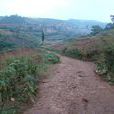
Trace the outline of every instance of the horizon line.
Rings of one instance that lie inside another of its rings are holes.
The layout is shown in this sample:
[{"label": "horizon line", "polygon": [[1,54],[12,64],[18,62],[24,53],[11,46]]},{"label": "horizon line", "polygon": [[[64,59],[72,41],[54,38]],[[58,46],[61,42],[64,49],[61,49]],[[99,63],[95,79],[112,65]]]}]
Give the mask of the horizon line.
[{"label": "horizon line", "polygon": [[80,20],[85,21],[83,20],[88,21],[93,21],[105,23],[111,23],[111,20],[110,22],[108,21],[104,21],[92,19],[88,19],[76,18],[68,18],[64,19],[60,18],[55,18],[51,17],[53,18],[49,17],[39,17],[29,16],[25,16],[17,14],[10,14],[8,15],[0,15],[0,17],[7,17],[14,16],[18,16],[26,18],[39,19],[50,19],[61,20],[65,21],[70,20]]}]

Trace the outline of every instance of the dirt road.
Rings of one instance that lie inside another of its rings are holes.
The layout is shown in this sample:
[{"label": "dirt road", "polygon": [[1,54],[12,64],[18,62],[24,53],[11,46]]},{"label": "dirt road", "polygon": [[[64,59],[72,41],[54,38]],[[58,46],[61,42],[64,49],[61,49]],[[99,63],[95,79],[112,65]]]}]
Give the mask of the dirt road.
[{"label": "dirt road", "polygon": [[99,76],[97,76],[94,72],[95,68],[94,64],[89,62],[85,62],[61,56],[61,63],[56,65],[55,65],[50,74],[50,78],[43,80],[41,84],[40,85],[40,91],[39,96],[40,96],[37,100],[36,104],[30,109],[29,109],[23,114],[114,114],[114,87],[110,86],[107,82],[102,81]]}]

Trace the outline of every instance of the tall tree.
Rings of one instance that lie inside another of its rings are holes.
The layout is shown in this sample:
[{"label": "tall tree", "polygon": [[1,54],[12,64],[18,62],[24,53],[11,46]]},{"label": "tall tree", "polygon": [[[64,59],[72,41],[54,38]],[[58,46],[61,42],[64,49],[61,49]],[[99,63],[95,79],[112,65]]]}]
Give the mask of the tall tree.
[{"label": "tall tree", "polygon": [[114,29],[114,15],[112,15],[110,16],[112,23],[108,23],[105,28],[106,30],[109,29]]},{"label": "tall tree", "polygon": [[94,25],[93,27],[92,25],[91,34],[94,35],[95,35],[101,32],[102,30],[103,32],[103,28],[98,25]]},{"label": "tall tree", "polygon": [[110,16],[113,23],[114,23],[114,15],[112,15]]},{"label": "tall tree", "polygon": [[44,44],[45,36],[43,29],[42,32],[42,44]]},{"label": "tall tree", "polygon": [[108,23],[105,28],[106,30],[111,29],[113,29],[114,28],[114,24],[112,23]]}]

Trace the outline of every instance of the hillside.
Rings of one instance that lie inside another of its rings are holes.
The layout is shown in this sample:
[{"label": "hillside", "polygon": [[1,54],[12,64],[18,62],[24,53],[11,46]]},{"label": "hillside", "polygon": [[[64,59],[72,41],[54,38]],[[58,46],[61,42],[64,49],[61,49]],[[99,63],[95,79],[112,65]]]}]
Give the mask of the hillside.
[{"label": "hillside", "polygon": [[4,28],[0,29],[0,52],[12,50],[15,50],[17,48],[28,48],[26,47],[31,48],[35,48],[39,46],[40,44],[40,36],[41,36],[40,34],[35,32],[27,31],[18,30],[18,27],[17,27],[14,29],[6,27],[3,29]]},{"label": "hillside", "polygon": [[64,55],[72,58],[79,59],[86,61],[93,61],[96,65],[96,73],[100,75],[103,79],[107,81],[111,84],[114,84],[114,29],[110,29],[112,30],[105,30],[102,32],[94,36],[86,36],[76,40],[77,39],[70,40],[66,43],[65,44],[61,44],[53,45],[48,48],[51,50],[53,50],[60,53]]},{"label": "hillside", "polygon": [[63,44],[58,44],[52,45],[52,48],[55,50],[61,50],[65,48],[70,49],[77,49],[77,48],[83,51],[85,50],[85,51],[89,50],[88,51],[92,50],[90,51],[98,49],[101,50],[106,47],[109,46],[113,45],[114,43],[114,29],[110,29],[112,30],[105,30],[102,32],[94,36],[89,36],[91,35],[80,37],[77,39],[75,38],[70,40],[70,39],[65,42],[64,44],[62,43]]},{"label": "hillside", "polygon": [[10,16],[1,17],[0,22],[0,24],[16,24],[20,25],[21,24],[25,24],[26,22],[24,18],[20,16],[14,15]]},{"label": "hillside", "polygon": [[31,19],[29,18],[27,22],[31,24],[36,24],[38,26],[43,25],[44,27],[45,32],[48,33],[53,33],[62,32],[66,32],[66,31],[70,33],[71,34],[78,35],[82,35],[90,33],[91,27],[94,25],[100,25],[102,27],[106,26],[104,25],[106,24],[101,22],[90,20],[77,20],[73,19],[67,20],[63,20],[51,19],[45,18]]},{"label": "hillside", "polygon": [[15,15],[10,16],[0,17],[0,28],[2,29],[7,28],[5,29],[9,28],[13,30],[15,30],[16,27],[17,29],[18,27],[17,32],[19,28],[20,29],[25,31],[29,29],[29,31],[33,32],[36,31],[34,32],[39,32],[39,34],[42,30],[43,29],[45,33],[46,41],[50,42],[55,41],[53,42],[58,41],[62,41],[68,39],[70,39],[74,37],[78,37],[80,36],[89,34],[91,31],[91,27],[94,25],[98,25],[102,27],[103,27],[107,24],[106,23],[98,22],[99,21],[87,20],[77,20],[73,19],[67,20],[48,19],[49,18],[31,18],[23,17]]},{"label": "hillside", "polygon": [[112,30],[106,30],[94,36],[87,36],[80,39],[71,41],[71,43],[67,45],[71,45],[67,48],[77,48],[82,50],[83,51],[89,51],[87,52],[101,50],[101,52],[104,48],[109,46],[109,47],[114,44],[114,29],[110,29]]}]

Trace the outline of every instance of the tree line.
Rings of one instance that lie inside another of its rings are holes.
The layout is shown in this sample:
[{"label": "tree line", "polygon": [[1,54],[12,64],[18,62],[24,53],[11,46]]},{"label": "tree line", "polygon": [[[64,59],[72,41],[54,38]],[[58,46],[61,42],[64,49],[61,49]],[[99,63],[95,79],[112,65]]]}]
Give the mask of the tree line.
[{"label": "tree line", "polygon": [[110,16],[112,23],[108,23],[105,27],[106,28],[103,28],[98,25],[96,25],[92,26],[91,33],[91,35],[95,35],[105,30],[107,30],[114,29],[114,15],[112,15]]}]

